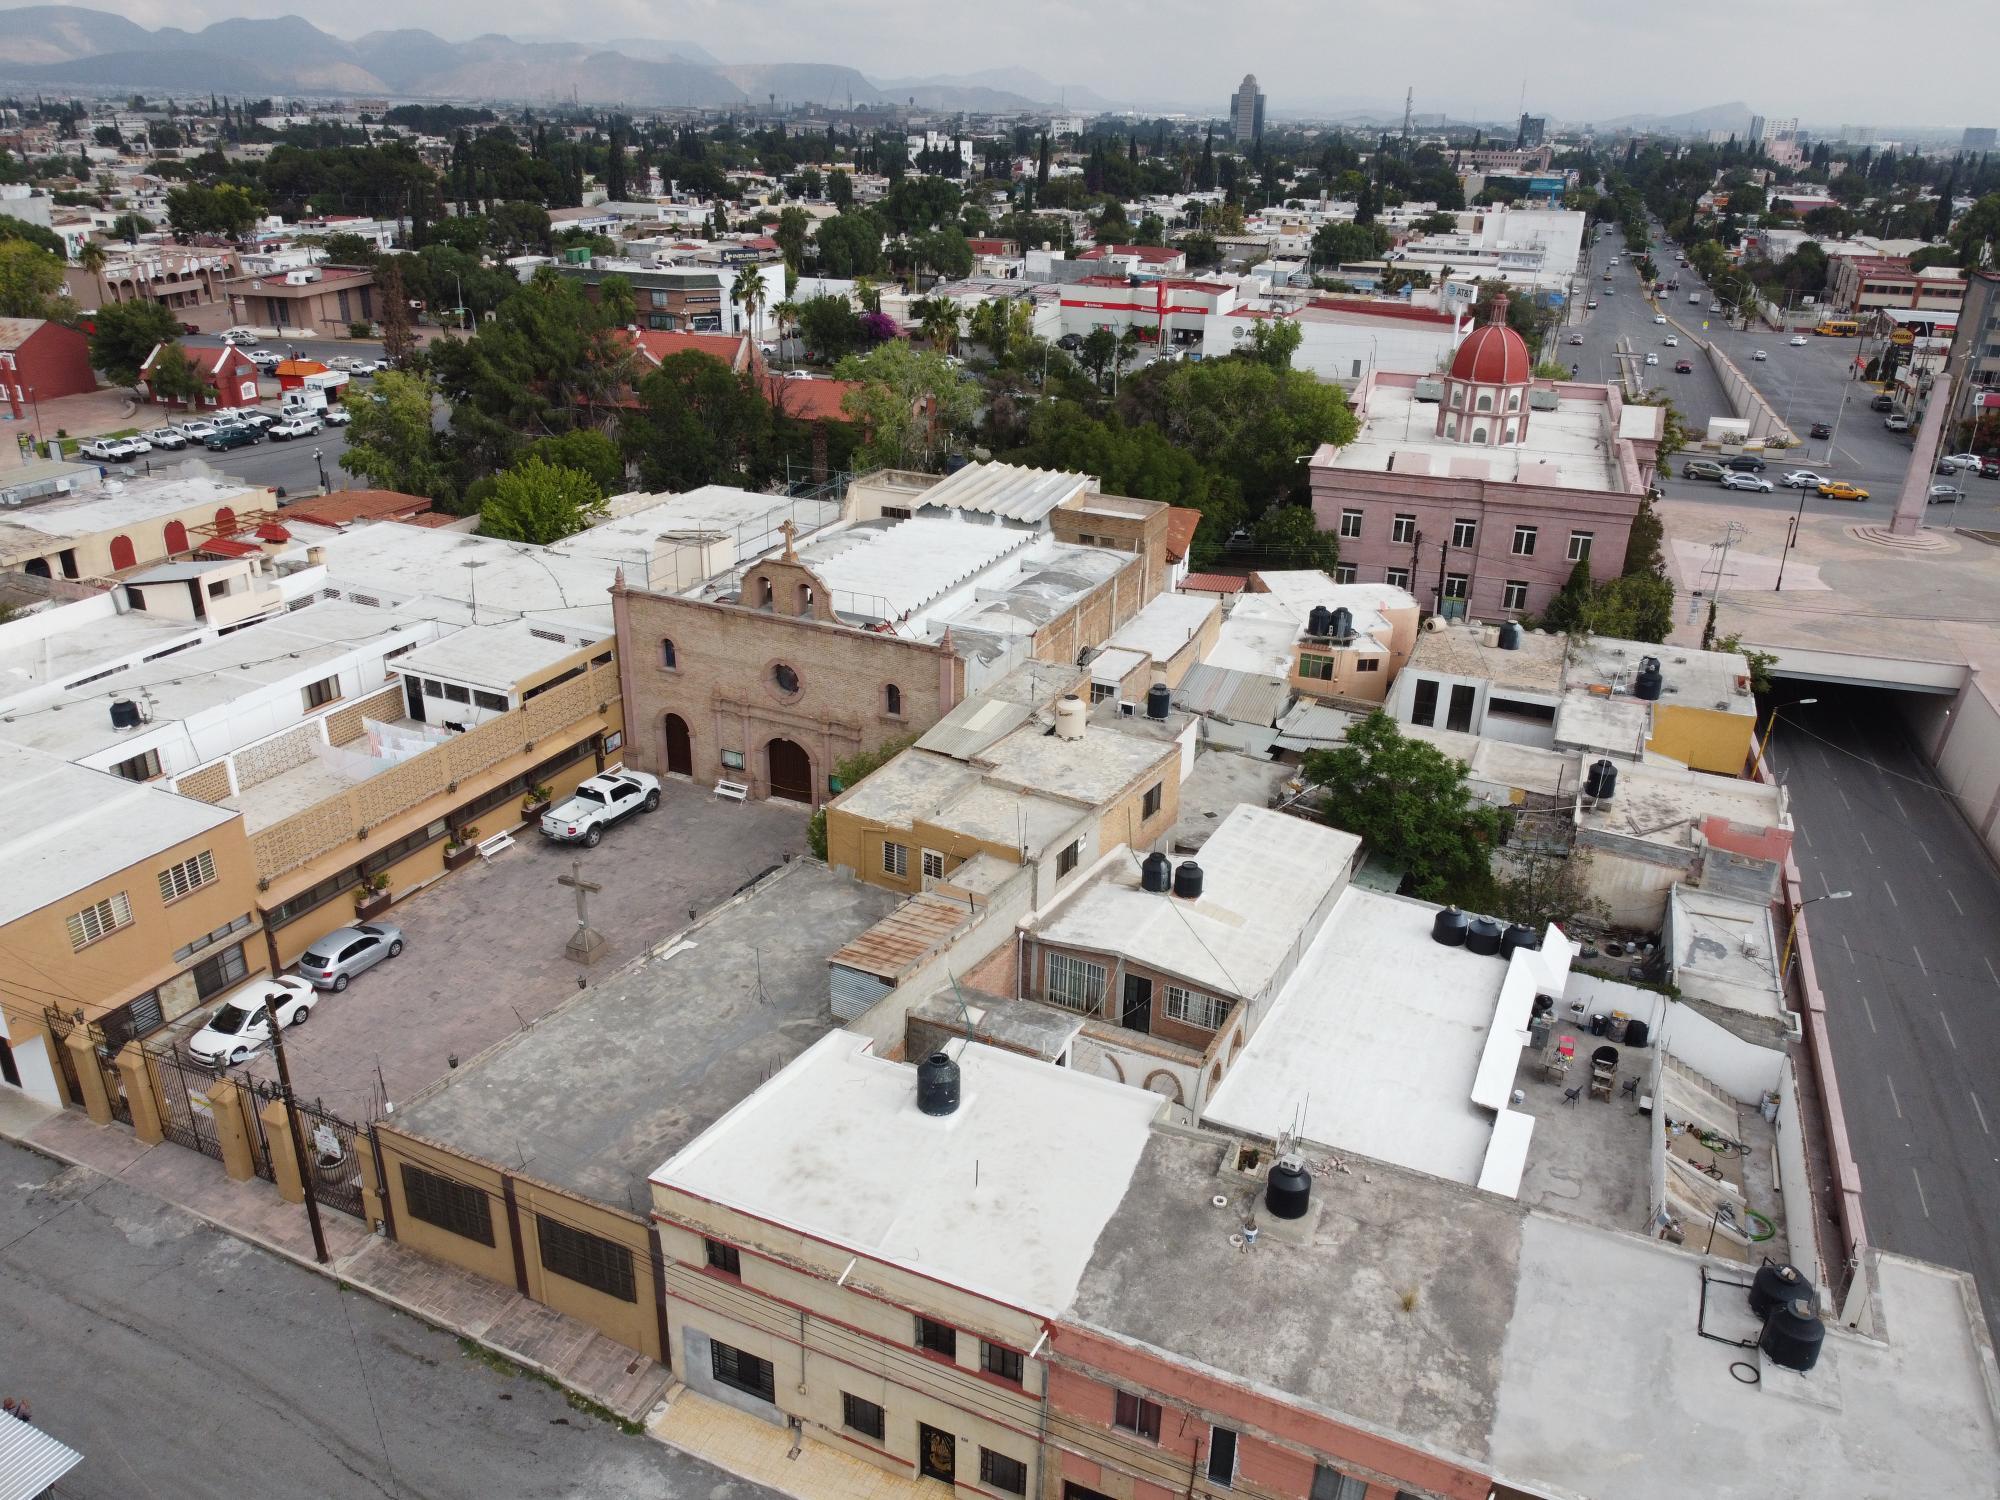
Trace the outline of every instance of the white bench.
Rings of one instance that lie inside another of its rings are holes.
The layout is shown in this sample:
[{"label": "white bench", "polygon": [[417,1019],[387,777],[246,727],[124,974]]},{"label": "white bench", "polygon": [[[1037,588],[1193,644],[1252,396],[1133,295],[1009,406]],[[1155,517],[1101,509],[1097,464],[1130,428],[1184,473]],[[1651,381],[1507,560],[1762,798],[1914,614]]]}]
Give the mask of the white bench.
[{"label": "white bench", "polygon": [[475,848],[483,860],[489,861],[497,854],[515,845],[515,840],[512,833],[503,831],[480,841]]},{"label": "white bench", "polygon": [[748,784],[720,779],[714,789],[714,796],[743,803],[747,801],[750,790]]}]

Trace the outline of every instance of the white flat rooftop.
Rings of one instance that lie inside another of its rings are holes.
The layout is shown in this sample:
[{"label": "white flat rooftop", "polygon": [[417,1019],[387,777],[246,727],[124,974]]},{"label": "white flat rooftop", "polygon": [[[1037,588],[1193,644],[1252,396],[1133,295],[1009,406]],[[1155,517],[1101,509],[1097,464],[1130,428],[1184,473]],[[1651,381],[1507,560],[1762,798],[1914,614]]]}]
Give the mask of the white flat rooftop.
[{"label": "white flat rooftop", "polygon": [[[328,586],[376,598],[383,604],[462,623],[494,623],[528,614],[559,622],[567,619],[609,631],[613,626],[610,590],[618,565],[611,559],[568,555],[555,549],[400,523],[378,523],[350,529],[323,539]],[[303,548],[286,556],[303,563]]]},{"label": "white flat rooftop", "polygon": [[1168,660],[1200,632],[1219,607],[1219,601],[1207,596],[1163,591],[1106,640],[1107,649],[1143,652],[1162,662]]},{"label": "white flat rooftop", "polygon": [[[206,472],[86,484],[66,496],[8,509],[5,522],[52,535],[83,537],[200,507],[228,507],[240,515],[253,509],[276,508],[274,492],[229,478],[212,476]],[[204,469],[199,460],[193,460],[195,469]]]},{"label": "white flat rooftop", "polygon": [[[679,533],[728,533],[735,541],[737,558],[747,558],[778,544],[783,521],[795,520],[800,538],[839,519],[841,508],[837,502],[800,500],[721,485],[706,485],[681,494],[620,496],[612,502],[613,518],[550,545],[549,551],[580,558],[626,560],[649,558],[660,538]],[[627,576],[635,586],[643,580]]]},{"label": "white flat rooftop", "polygon": [[[467,626],[396,659],[394,669],[408,675],[436,677],[507,693],[525,678],[554,667],[588,645],[611,638],[611,630],[573,623],[560,627],[537,625],[524,619],[491,625]],[[557,633],[565,637],[561,642],[547,638]]]},{"label": "white flat rooftop", "polygon": [[[46,637],[0,650],[0,701],[32,688],[109,668],[112,664],[166,650],[177,642],[198,640],[203,628],[194,622],[172,620],[134,610],[120,614],[94,618],[77,628],[58,631]],[[153,670],[135,666],[124,671]],[[106,679],[107,685],[115,685],[116,677]]]},{"label": "white flat rooftop", "polygon": [[1286,958],[1301,942],[1304,929],[1346,874],[1361,844],[1353,834],[1246,804],[1233,811],[1204,844],[1198,859],[1204,882],[1202,895],[1193,901],[1141,889],[1141,856],[1124,846],[1104,858],[1085,881],[1023,924],[1046,943],[1126,956],[1224,995],[1246,1000],[1260,994]]},{"label": "white flat rooftop", "polygon": [[1566,396],[1554,411],[1531,410],[1526,441],[1517,445],[1477,446],[1435,436],[1438,402],[1418,402],[1411,387],[1376,383],[1369,394],[1367,418],[1357,439],[1335,450],[1322,449],[1313,461],[1339,469],[1466,478],[1603,492],[1616,492],[1620,480],[1611,456],[1608,412],[1604,402]]},{"label": "white flat rooftop", "polygon": [[1264,596],[1245,594],[1239,596],[1218,630],[1216,641],[1202,661],[1210,667],[1290,680],[1301,627],[1290,611],[1278,604],[1263,602]]},{"label": "white flat rooftop", "polygon": [[955,1041],[949,1048],[961,1070],[959,1107],[939,1118],[918,1110],[915,1068],[875,1057],[866,1038],[841,1030],[825,1036],[650,1175],[654,1182],[1035,1313],[1055,1315],[1070,1305],[1101,1229],[1124,1194],[1161,1104],[1159,1096],[995,1048]]}]

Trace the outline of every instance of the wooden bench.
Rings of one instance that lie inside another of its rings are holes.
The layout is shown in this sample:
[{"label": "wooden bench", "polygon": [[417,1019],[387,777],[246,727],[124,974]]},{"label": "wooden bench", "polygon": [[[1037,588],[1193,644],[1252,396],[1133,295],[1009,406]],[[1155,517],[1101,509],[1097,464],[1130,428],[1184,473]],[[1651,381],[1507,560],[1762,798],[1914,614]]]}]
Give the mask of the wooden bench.
[{"label": "wooden bench", "polygon": [[489,861],[497,854],[514,846],[516,841],[512,833],[503,831],[480,841],[475,847],[482,860]]},{"label": "wooden bench", "polygon": [[747,801],[750,790],[748,784],[720,779],[714,789],[714,796],[743,803]]}]

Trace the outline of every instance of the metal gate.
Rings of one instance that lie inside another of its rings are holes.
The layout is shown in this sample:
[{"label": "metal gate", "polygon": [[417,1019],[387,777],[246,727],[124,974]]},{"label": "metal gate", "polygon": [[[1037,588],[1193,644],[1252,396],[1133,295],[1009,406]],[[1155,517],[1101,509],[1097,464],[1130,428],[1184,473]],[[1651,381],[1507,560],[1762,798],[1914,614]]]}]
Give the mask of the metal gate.
[{"label": "metal gate", "polygon": [[78,1074],[78,1061],[66,1040],[80,1023],[90,1043],[88,1054],[98,1068],[113,1119],[130,1126],[131,1122],[130,1104],[125,1095],[122,1076],[112,1062],[116,1049],[96,1023],[78,1021],[64,1015],[54,1006],[45,1007],[45,1016],[69,1100],[77,1107],[82,1107],[85,1096]]},{"label": "metal gate", "polygon": [[148,1064],[147,1070],[162,1131],[167,1140],[220,1160],[222,1155],[209,1095],[219,1081],[211,1072],[188,1059],[173,1045],[149,1045],[145,1048]]},{"label": "metal gate", "polygon": [[325,1109],[319,1100],[294,1099],[294,1107],[304,1150],[306,1170],[311,1173],[314,1190],[320,1203],[358,1218],[363,1217],[361,1165],[356,1142],[358,1127]]}]

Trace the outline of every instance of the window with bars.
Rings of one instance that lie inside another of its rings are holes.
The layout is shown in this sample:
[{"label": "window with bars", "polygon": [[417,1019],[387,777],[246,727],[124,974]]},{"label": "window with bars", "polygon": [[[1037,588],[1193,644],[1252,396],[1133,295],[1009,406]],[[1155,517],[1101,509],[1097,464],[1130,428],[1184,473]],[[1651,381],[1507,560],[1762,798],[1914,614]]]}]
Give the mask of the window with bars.
[{"label": "window with bars", "polygon": [[915,1343],[917,1347],[955,1361],[957,1330],[949,1325],[918,1315],[915,1318]]},{"label": "window with bars", "polygon": [[1526,610],[1529,584],[1522,580],[1507,580],[1503,585],[1502,608],[1506,610]]},{"label": "window with bars", "polygon": [[176,900],[215,880],[216,876],[210,851],[205,850],[187,859],[160,871],[157,876],[162,902],[170,902]]},{"label": "window with bars", "polygon": [[210,956],[194,966],[189,972],[193,975],[198,996],[205,1000],[247,977],[247,962],[242,944],[237,943]]},{"label": "window with bars", "polygon": [[1136,1394],[1120,1391],[1115,1394],[1114,1425],[1155,1442],[1159,1440],[1162,1412],[1159,1405]]},{"label": "window with bars", "polygon": [[115,764],[110,769],[112,773],[129,780],[142,782],[151,780],[161,775],[162,769],[157,751],[148,749],[135,756]]},{"label": "window with bars", "polygon": [[995,1489],[1012,1494],[1025,1494],[1027,1475],[1026,1465],[1022,1461],[982,1447],[980,1463],[981,1481]]},{"label": "window with bars", "polygon": [[401,1170],[406,1206],[411,1217],[490,1247],[495,1245],[488,1199],[481,1190],[403,1162]]},{"label": "window with bars", "polygon": [[774,1368],[771,1362],[718,1340],[711,1340],[711,1373],[717,1382],[769,1402],[775,1402]]},{"label": "window with bars", "polygon": [[1309,1500],[1367,1500],[1369,1486],[1363,1481],[1322,1464],[1316,1467]]},{"label": "window with bars", "polygon": [[712,1239],[704,1239],[706,1264],[711,1268],[740,1279],[741,1273],[740,1254],[737,1248]]},{"label": "window with bars", "polygon": [[538,1214],[536,1218],[541,1261],[545,1269],[622,1301],[637,1302],[633,1262],[629,1247]]},{"label": "window with bars", "polygon": [[886,1428],[886,1414],[882,1405],[843,1391],[843,1427],[879,1441],[884,1440]]},{"label": "window with bars", "polygon": [[1078,868],[1080,862],[1081,840],[1072,842],[1058,853],[1056,872],[1058,879],[1066,876]]},{"label": "window with bars", "polygon": [[1359,509],[1342,509],[1338,534],[1342,539],[1358,539],[1362,534],[1363,511]]},{"label": "window with bars", "polygon": [[1061,953],[1050,953],[1048,957],[1046,991],[1047,1002],[1082,1013],[1094,1013],[1100,1008],[1105,988],[1106,972],[1104,966]]},{"label": "window with bars", "polygon": [[1443,597],[1447,599],[1464,600],[1467,596],[1469,584],[1469,574],[1450,573],[1444,578]]},{"label": "window with bars", "polygon": [[133,920],[128,896],[123,892],[117,892],[67,917],[68,934],[74,950],[78,950],[129,925]]},{"label": "window with bars", "polygon": [[1398,513],[1393,516],[1391,539],[1393,543],[1410,543],[1415,540],[1416,528],[1416,516],[1412,513]]},{"label": "window with bars", "polygon": [[1024,1357],[1021,1352],[1004,1346],[982,1341],[982,1367],[987,1373],[1015,1384],[1019,1384],[1023,1381]]},{"label": "window with bars", "polygon": [[1517,525],[1514,529],[1512,552],[1518,556],[1531,556],[1535,554],[1538,532],[1538,527],[1531,525]]},{"label": "window with bars", "polygon": [[1166,987],[1166,1009],[1169,1016],[1184,1023],[1212,1031],[1219,1029],[1229,1016],[1230,1002],[1200,992],[1171,984]]},{"label": "window with bars", "polygon": [[901,878],[907,876],[908,847],[886,839],[882,846],[882,868],[885,873]]},{"label": "window with bars", "polygon": [[921,854],[921,869],[923,878],[933,880],[943,879],[945,874],[945,861],[941,852],[930,850],[923,850]]},{"label": "window with bars", "polygon": [[1477,527],[1476,520],[1460,518],[1453,521],[1451,544],[1453,548],[1470,549],[1475,545]]}]

